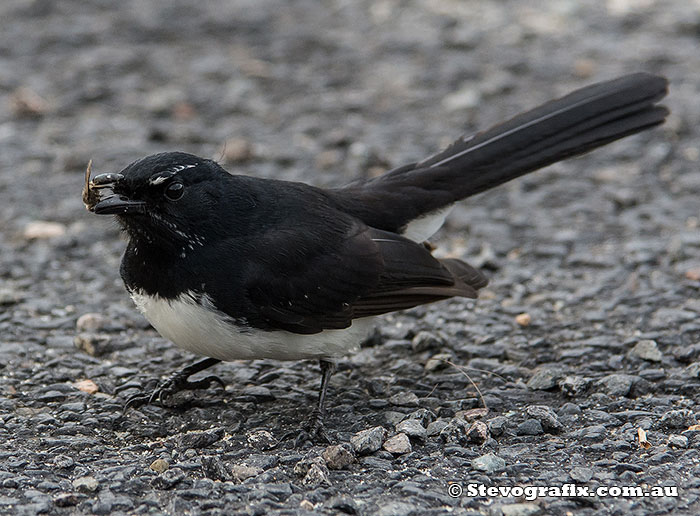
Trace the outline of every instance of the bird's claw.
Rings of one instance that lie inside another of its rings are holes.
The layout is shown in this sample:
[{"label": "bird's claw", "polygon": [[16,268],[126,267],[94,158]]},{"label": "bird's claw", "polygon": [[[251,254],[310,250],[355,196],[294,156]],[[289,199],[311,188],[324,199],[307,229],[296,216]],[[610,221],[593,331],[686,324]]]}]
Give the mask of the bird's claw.
[{"label": "bird's claw", "polygon": [[136,393],[128,398],[124,406],[124,413],[130,408],[135,408],[156,402],[162,402],[179,392],[186,390],[202,390],[208,388],[215,383],[225,388],[224,382],[217,376],[211,375],[199,380],[191,381],[185,376],[180,373],[177,373],[159,384],[150,394],[143,392]]}]

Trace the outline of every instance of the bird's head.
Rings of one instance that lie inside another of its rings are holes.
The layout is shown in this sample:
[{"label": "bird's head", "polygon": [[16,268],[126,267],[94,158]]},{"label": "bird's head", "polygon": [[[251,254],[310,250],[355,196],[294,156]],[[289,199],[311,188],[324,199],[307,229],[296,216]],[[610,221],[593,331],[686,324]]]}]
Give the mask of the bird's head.
[{"label": "bird's head", "polygon": [[226,189],[226,183],[232,177],[214,161],[179,152],[168,152],[149,156],[132,163],[118,173],[99,174],[86,184],[84,199],[88,210],[100,215],[114,215],[131,238],[147,243],[155,243],[180,247],[185,246],[204,245],[205,239],[216,235],[220,201]]}]

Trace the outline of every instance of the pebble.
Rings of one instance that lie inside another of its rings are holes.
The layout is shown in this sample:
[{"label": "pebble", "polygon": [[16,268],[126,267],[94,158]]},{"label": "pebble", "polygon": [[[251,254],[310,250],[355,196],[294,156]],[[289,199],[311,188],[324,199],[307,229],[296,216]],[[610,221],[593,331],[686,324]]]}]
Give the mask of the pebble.
[{"label": "pebble", "polygon": [[389,398],[389,402],[393,405],[398,406],[415,407],[419,405],[419,398],[414,392],[404,391],[393,395]]},{"label": "pebble", "polygon": [[557,414],[553,411],[551,407],[542,405],[529,405],[526,411],[528,416],[539,421],[543,430],[548,433],[555,434],[561,432],[563,426],[559,419]]},{"label": "pebble", "polygon": [[673,434],[668,436],[668,445],[673,447],[680,448],[687,448],[689,441],[687,436],[681,435]]},{"label": "pebble", "polygon": [[557,386],[557,382],[561,375],[559,372],[549,367],[538,368],[534,373],[527,383],[527,387],[533,390],[547,390],[552,389]]},{"label": "pebble", "polygon": [[504,470],[506,466],[506,461],[502,458],[492,453],[488,453],[472,460],[471,464],[473,468],[479,471],[482,471],[489,475],[497,473]]},{"label": "pebble", "polygon": [[592,479],[594,475],[594,469],[587,467],[577,466],[569,470],[569,477],[576,482],[582,483],[586,483]]},{"label": "pebble", "polygon": [[399,433],[387,439],[383,444],[383,448],[390,453],[395,455],[399,455],[411,452],[412,448],[411,443],[409,437],[403,433]]},{"label": "pebble", "polygon": [[437,349],[443,347],[446,342],[445,338],[439,334],[427,331],[419,331],[413,338],[411,341],[411,345],[414,352],[421,352],[430,349]]},{"label": "pebble", "polygon": [[352,446],[347,443],[340,443],[342,444],[328,446],[322,453],[322,456],[326,463],[329,469],[337,470],[344,469],[351,465],[355,460]]},{"label": "pebble", "polygon": [[542,509],[538,504],[534,503],[523,502],[497,506],[500,510],[503,516],[534,516],[542,513]]},{"label": "pebble", "polygon": [[490,434],[495,437],[498,437],[505,434],[509,424],[507,418],[503,416],[497,416],[488,421],[488,426]]},{"label": "pebble", "polygon": [[529,326],[532,322],[532,318],[530,314],[528,313],[519,313],[515,318],[516,323],[520,326],[525,327]]},{"label": "pebble", "polygon": [[29,223],[25,226],[23,234],[24,238],[28,240],[41,239],[48,239],[62,236],[66,233],[67,229],[65,225],[57,222],[41,221],[34,221]]},{"label": "pebble", "polygon": [[81,492],[86,493],[91,493],[97,491],[99,487],[99,482],[94,477],[90,476],[85,476],[77,478],[72,482],[73,488]]},{"label": "pebble", "polygon": [[169,464],[168,461],[159,458],[155,460],[150,464],[149,468],[154,471],[158,473],[162,473],[163,472],[169,468]]},{"label": "pebble", "polygon": [[79,390],[85,392],[89,394],[94,394],[98,392],[99,388],[97,384],[93,381],[89,379],[83,379],[85,380],[80,380],[73,383],[74,386]]},{"label": "pebble", "polygon": [[540,421],[536,419],[530,418],[518,425],[516,429],[516,435],[540,435],[544,433],[542,425]]},{"label": "pebble", "polygon": [[272,433],[267,430],[260,430],[251,432],[247,436],[247,442],[253,447],[259,450],[270,450],[276,447],[278,443]]},{"label": "pebble", "polygon": [[686,409],[675,409],[664,412],[658,424],[659,428],[666,429],[682,429],[684,430],[693,425],[697,424],[697,415],[692,410]]},{"label": "pebble", "polygon": [[611,396],[621,397],[630,394],[630,391],[635,380],[635,377],[625,374],[614,373],[603,377],[596,383],[602,391]]},{"label": "pebble", "polygon": [[662,360],[663,356],[656,342],[652,340],[641,340],[634,346],[630,352],[630,355],[652,362],[659,362]]},{"label": "pebble", "polygon": [[169,468],[154,478],[151,482],[152,486],[157,489],[166,490],[174,488],[174,487],[185,479],[185,474],[183,470],[179,468]]},{"label": "pebble", "polygon": [[465,435],[465,439],[469,442],[477,444],[483,444],[488,439],[490,434],[488,425],[482,421],[476,421],[468,428]]},{"label": "pebble", "polygon": [[97,313],[85,313],[78,318],[76,322],[76,331],[81,332],[94,333],[105,329],[109,324],[109,320],[101,314]]},{"label": "pebble", "polygon": [[454,356],[449,353],[438,353],[429,358],[426,362],[424,367],[427,372],[432,372],[444,369],[449,366],[448,362],[454,360]]},{"label": "pebble", "polygon": [[386,430],[382,427],[378,426],[373,428],[361,431],[351,437],[350,442],[355,452],[360,455],[365,455],[370,454],[380,449],[386,437]]},{"label": "pebble", "polygon": [[232,475],[237,481],[242,482],[247,479],[260,475],[263,471],[262,467],[251,466],[247,464],[233,464],[230,469]]},{"label": "pebble", "polygon": [[397,424],[395,428],[398,433],[402,433],[407,435],[412,438],[423,440],[427,437],[427,433],[426,428],[422,425],[418,419],[405,419]]},{"label": "pebble", "polygon": [[426,431],[427,436],[432,437],[438,435],[449,425],[449,421],[443,419],[439,419],[428,424]]},{"label": "pebble", "polygon": [[180,446],[184,448],[199,449],[207,447],[223,438],[225,431],[222,427],[217,429],[198,432],[190,432],[183,434],[180,438]]}]

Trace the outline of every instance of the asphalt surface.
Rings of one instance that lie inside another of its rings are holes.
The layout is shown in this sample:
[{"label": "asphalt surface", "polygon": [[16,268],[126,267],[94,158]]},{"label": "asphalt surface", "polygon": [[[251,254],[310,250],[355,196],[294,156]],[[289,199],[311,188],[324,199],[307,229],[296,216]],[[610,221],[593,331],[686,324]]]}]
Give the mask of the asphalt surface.
[{"label": "asphalt surface", "polygon": [[[697,2],[609,0],[605,2],[420,0],[143,2],[8,0],[0,4],[0,514],[444,514],[700,514],[698,398],[700,367],[699,92],[700,7]],[[425,157],[464,133],[473,132],[579,86],[639,69],[668,76],[671,116],[665,126],[521,179],[460,204],[434,242],[441,254],[461,257],[484,269],[492,281],[478,301],[453,300],[381,318],[375,336],[358,354],[342,360],[330,386],[328,425],[333,444],[293,447],[294,435],[314,402],[320,377],[316,363],[259,361],[222,364],[212,370],[226,382],[226,390],[212,389],[121,414],[125,398],[194,360],[157,335],[130,303],[117,272],[124,244],[115,222],[86,213],[79,196],[88,159],[96,172],[117,171],[135,159],[158,151],[181,150],[220,160],[232,172],[333,186]],[[579,489],[573,497],[556,491],[567,483]],[[479,488],[524,488],[494,495]],[[651,497],[616,491],[625,487],[637,488]],[[535,498],[526,486],[547,488]]]}]

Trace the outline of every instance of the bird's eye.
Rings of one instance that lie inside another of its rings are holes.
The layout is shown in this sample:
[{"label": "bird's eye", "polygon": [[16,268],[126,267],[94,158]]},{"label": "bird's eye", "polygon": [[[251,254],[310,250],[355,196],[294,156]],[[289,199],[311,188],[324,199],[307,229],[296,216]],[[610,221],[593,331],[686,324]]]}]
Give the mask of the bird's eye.
[{"label": "bird's eye", "polygon": [[177,201],[183,196],[184,192],[184,186],[180,181],[175,181],[168,185],[165,190],[164,194],[165,194],[166,198],[172,201]]}]

